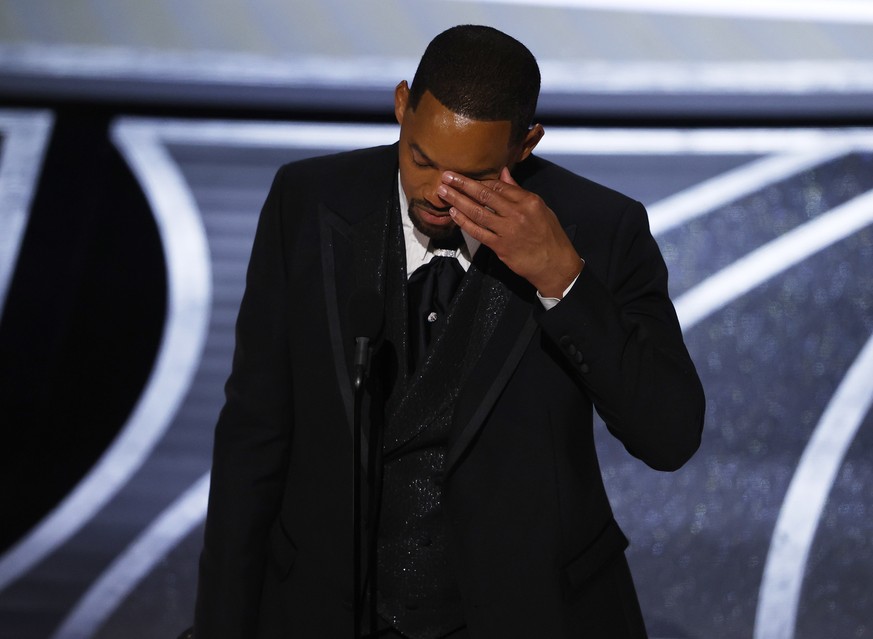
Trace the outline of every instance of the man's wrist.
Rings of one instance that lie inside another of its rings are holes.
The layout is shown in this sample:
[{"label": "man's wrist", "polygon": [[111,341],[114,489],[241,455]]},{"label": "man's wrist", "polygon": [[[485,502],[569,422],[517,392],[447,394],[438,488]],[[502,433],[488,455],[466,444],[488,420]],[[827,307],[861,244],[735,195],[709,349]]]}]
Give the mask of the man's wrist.
[{"label": "man's wrist", "polygon": [[542,298],[562,299],[567,293],[578,278],[585,264],[584,259],[578,256],[571,262],[572,266],[565,268],[562,274],[553,276],[554,282],[541,288],[537,287],[538,295]]},{"label": "man's wrist", "polygon": [[562,292],[560,297],[547,296],[538,291],[536,293],[538,298],[545,309],[545,310],[549,310],[558,304],[571,290],[580,276],[585,264],[584,259],[580,258],[580,264],[578,271],[571,281]]}]

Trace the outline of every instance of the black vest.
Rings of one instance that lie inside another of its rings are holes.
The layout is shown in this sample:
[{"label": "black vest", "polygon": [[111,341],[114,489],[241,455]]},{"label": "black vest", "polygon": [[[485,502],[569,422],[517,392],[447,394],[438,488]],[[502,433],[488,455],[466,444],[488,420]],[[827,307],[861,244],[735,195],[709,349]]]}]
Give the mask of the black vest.
[{"label": "black vest", "polygon": [[404,634],[415,639],[436,639],[465,624],[462,603],[450,559],[448,529],[442,502],[443,465],[449,441],[455,402],[465,379],[475,365],[505,307],[509,295],[503,285],[484,273],[487,260],[496,258],[483,246],[456,293],[441,333],[434,335],[428,354],[418,370],[406,372],[407,351],[406,268],[391,264],[398,259],[405,261],[401,230],[397,229],[391,234],[386,284],[386,342],[394,358],[392,389],[388,389],[383,439],[382,500],[379,519],[378,548],[378,613]]}]

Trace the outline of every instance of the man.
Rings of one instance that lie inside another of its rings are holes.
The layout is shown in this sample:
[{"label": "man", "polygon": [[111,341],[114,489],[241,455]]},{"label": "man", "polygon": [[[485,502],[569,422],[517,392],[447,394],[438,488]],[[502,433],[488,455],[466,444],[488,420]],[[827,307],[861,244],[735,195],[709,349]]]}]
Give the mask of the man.
[{"label": "man", "polygon": [[[398,144],[292,163],[279,170],[261,214],[237,328],[237,345],[224,408],[218,422],[195,626],[196,638],[350,637],[353,594],[351,567],[352,356],[355,339],[345,307],[357,290],[376,291],[385,316],[367,388],[367,421],[382,433],[377,549],[378,615],[386,637],[523,638],[645,637],[645,629],[624,554],[627,541],[614,521],[602,483],[592,438],[592,406],[630,452],[656,469],[676,470],[697,450],[703,421],[704,396],[667,293],[667,272],[640,204],[531,155],[544,130],[532,123],[540,84],[536,60],[521,43],[488,27],[462,26],[443,32],[428,46],[412,83],[395,88],[395,113],[401,129]],[[448,301],[431,299],[428,292],[448,287]]]}]

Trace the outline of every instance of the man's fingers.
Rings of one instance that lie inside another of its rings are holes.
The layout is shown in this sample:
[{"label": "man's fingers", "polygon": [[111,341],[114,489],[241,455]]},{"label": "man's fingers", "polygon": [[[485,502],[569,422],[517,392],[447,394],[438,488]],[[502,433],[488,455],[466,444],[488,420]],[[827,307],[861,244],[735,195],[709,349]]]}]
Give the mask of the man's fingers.
[{"label": "man's fingers", "polygon": [[497,237],[494,232],[483,226],[476,223],[456,207],[452,207],[449,212],[458,227],[462,229],[472,237],[488,247]]},{"label": "man's fingers", "polygon": [[441,184],[437,191],[439,197],[466,216],[471,222],[494,231],[494,225],[499,223],[499,214],[492,208],[479,200],[470,197],[459,191]]},{"label": "man's fingers", "polygon": [[504,167],[501,171],[499,178],[499,181],[508,184],[512,186],[518,187],[519,186],[512,176],[508,168],[509,167]]},{"label": "man's fingers", "polygon": [[442,183],[497,212],[499,211],[502,202],[512,202],[511,191],[519,188],[517,184],[496,179],[478,180],[468,178],[462,175],[447,171],[442,174]]}]

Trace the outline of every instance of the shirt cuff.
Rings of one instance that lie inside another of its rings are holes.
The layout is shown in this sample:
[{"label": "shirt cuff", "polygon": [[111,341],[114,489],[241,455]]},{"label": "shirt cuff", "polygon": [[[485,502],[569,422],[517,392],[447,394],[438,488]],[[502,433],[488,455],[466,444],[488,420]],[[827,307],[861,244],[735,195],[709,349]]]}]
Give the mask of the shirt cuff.
[{"label": "shirt cuff", "polygon": [[537,296],[544,309],[548,311],[556,306],[570,291],[578,279],[579,275],[577,275],[564,291],[561,298],[545,297],[540,294],[539,291],[535,291]]}]

